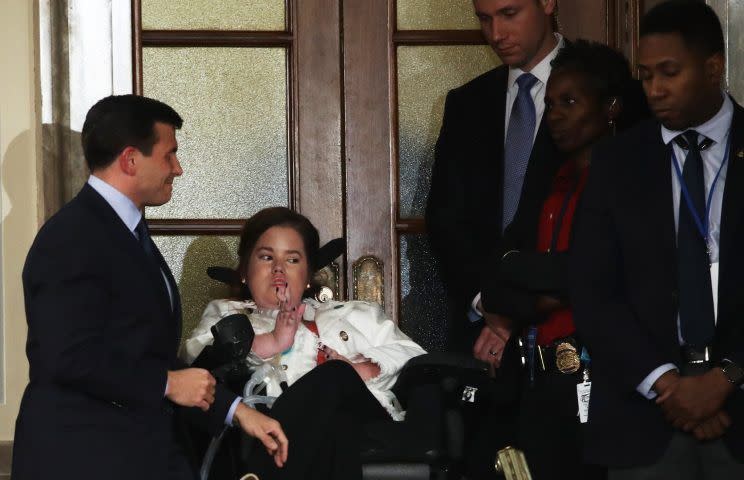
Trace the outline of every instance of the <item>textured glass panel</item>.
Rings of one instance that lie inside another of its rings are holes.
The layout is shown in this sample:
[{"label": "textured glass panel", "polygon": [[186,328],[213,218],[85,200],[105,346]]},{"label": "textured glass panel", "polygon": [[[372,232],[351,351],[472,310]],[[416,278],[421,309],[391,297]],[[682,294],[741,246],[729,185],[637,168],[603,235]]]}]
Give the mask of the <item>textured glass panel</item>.
[{"label": "textured glass panel", "polygon": [[728,32],[728,72],[729,90],[739,103],[744,102],[744,57],[739,52],[744,51],[744,2],[729,1]]},{"label": "textured glass panel", "polygon": [[185,338],[198,323],[207,303],[213,299],[229,297],[229,289],[223,284],[208,277],[206,271],[207,267],[216,266],[236,267],[238,262],[237,255],[238,236],[221,237],[217,236],[152,236],[154,240],[172,271],[178,285],[181,298],[183,322],[182,332]]},{"label": "textured glass panel", "polygon": [[281,31],[285,30],[285,0],[142,0],[142,21],[143,29],[167,30],[171,29],[196,30],[260,30]]},{"label": "textured glass panel", "polygon": [[397,49],[398,61],[399,180],[399,215],[404,218],[422,216],[429,188],[435,144],[439,133],[446,95],[449,90],[498,65],[499,61],[489,46],[402,46]]},{"label": "textured glass panel", "polygon": [[397,0],[397,16],[398,30],[444,30],[467,29],[479,29],[480,25],[474,13],[472,0]]},{"label": "textured glass panel", "polygon": [[400,235],[399,240],[400,266],[400,317],[399,324],[402,330],[428,351],[441,351],[445,349],[448,329],[447,318],[447,304],[444,287],[439,278],[436,262],[431,252],[426,235]]},{"label": "textured glass panel", "polygon": [[184,175],[175,180],[172,201],[160,207],[149,208],[147,214],[151,218],[246,218],[263,207],[288,204],[286,94],[286,51],[280,48],[144,48],[143,52],[144,94],[165,102],[174,107],[184,119],[183,129],[178,132],[179,149],[178,155],[184,170]]}]

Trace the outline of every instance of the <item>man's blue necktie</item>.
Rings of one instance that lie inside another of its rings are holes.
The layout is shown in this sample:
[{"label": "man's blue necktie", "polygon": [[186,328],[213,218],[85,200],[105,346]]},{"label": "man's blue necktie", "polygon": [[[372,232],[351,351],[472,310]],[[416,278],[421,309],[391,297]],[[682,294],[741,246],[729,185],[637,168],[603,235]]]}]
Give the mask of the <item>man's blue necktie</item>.
[{"label": "man's blue necktie", "polygon": [[160,271],[167,288],[169,299],[169,303],[171,307],[171,311],[175,310],[175,306],[172,292],[177,286],[173,285],[166,274],[164,269],[154,251],[153,245],[144,216],[137,225],[135,229],[139,242],[148,258],[151,261],[157,266],[159,271]]},{"label": "man's blue necktie", "polygon": [[135,231],[137,234],[138,240],[149,259],[158,264],[158,261],[155,255],[152,247],[151,238],[144,217],[143,217],[136,226]]},{"label": "man's blue necktie", "polygon": [[529,73],[523,73],[516,81],[519,87],[518,93],[513,104],[506,135],[504,154],[504,178],[503,201],[502,232],[510,224],[514,217],[520,200],[523,183],[531,153],[536,123],[536,117],[535,106],[530,91],[538,80],[535,76]]}]

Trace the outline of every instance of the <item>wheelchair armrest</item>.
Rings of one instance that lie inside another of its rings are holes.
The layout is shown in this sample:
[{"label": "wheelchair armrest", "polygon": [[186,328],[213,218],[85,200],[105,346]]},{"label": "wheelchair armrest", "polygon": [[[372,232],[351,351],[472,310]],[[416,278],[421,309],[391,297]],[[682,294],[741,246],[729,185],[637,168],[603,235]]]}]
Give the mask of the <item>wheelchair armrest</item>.
[{"label": "wheelchair armrest", "polygon": [[392,390],[405,410],[407,406],[409,393],[418,387],[429,384],[439,384],[445,392],[455,392],[467,386],[479,388],[488,382],[488,367],[486,363],[464,354],[441,352],[429,353],[413,358],[405,364]]}]

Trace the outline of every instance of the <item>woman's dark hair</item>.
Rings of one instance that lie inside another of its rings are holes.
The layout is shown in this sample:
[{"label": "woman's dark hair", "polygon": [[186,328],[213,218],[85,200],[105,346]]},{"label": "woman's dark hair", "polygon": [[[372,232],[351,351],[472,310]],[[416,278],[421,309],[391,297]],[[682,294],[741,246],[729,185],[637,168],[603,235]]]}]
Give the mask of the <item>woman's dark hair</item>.
[{"label": "woman's dark hair", "polygon": [[[246,221],[242,230],[238,250],[239,261],[238,272],[242,277],[247,271],[251,255],[259,238],[269,229],[276,226],[288,227],[297,232],[303,240],[308,266],[308,272],[311,288],[302,296],[311,296],[316,288],[312,284],[312,276],[317,267],[316,263],[319,249],[319,234],[317,229],[305,216],[285,207],[271,207],[259,211]],[[243,289],[241,296],[247,296],[247,289]]]},{"label": "woman's dark hair", "polygon": [[655,34],[679,34],[688,48],[701,53],[706,57],[719,53],[723,54],[725,49],[724,38],[720,21],[713,9],[704,2],[699,0],[672,0],[660,4],[654,7],[641,19],[640,28],[640,37]]},{"label": "woman's dark hair", "polygon": [[627,59],[619,52],[603,44],[580,39],[573,42],[567,42],[551,63],[553,72],[574,73],[582,77],[585,85],[601,102],[609,102],[616,97],[622,108],[620,114],[615,120],[618,131],[631,126],[650,114],[641,85],[633,79]]}]

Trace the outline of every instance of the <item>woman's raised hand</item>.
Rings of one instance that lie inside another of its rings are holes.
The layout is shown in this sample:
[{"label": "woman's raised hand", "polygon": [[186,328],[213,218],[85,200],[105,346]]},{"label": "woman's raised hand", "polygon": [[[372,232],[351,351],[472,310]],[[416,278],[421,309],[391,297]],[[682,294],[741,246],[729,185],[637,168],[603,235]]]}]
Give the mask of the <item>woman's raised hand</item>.
[{"label": "woman's raised hand", "polygon": [[305,308],[305,304],[291,305],[291,296],[290,285],[285,286],[277,288],[277,297],[279,305],[279,309],[273,335],[281,352],[292,346],[297,329],[304,313]]}]

